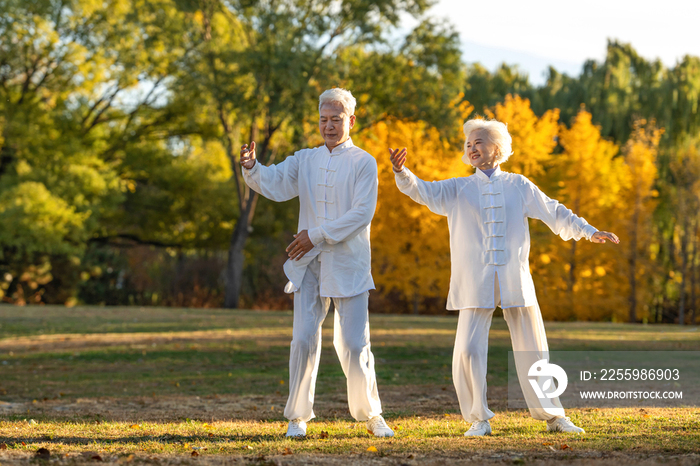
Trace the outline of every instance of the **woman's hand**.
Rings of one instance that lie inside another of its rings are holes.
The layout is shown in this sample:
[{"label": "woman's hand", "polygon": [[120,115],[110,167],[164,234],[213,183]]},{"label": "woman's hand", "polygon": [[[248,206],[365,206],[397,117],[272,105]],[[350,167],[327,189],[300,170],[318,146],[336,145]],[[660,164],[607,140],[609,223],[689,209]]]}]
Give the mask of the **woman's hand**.
[{"label": "woman's hand", "polygon": [[598,231],[591,236],[590,241],[596,243],[604,243],[608,240],[615,244],[619,244],[619,239],[614,233],[602,231]]},{"label": "woman's hand", "polygon": [[402,150],[396,149],[395,150],[390,148],[389,151],[391,155],[391,160],[393,167],[394,172],[398,173],[402,171],[406,160],[407,152],[406,148],[400,149]]}]

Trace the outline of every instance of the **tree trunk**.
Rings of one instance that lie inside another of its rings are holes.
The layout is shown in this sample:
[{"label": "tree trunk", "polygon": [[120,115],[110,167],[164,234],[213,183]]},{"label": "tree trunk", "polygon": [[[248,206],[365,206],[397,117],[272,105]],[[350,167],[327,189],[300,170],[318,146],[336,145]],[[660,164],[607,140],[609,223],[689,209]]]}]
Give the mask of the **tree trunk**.
[{"label": "tree trunk", "polygon": [[696,217],[696,224],[693,229],[693,252],[691,264],[691,293],[690,302],[692,307],[691,320],[691,325],[696,325],[697,312],[698,306],[696,290],[698,282],[698,276],[700,269],[698,262],[700,257],[698,254],[698,234],[700,233],[698,230],[698,217]]},{"label": "tree trunk", "polygon": [[575,273],[576,265],[576,254],[577,242],[573,240],[571,251],[571,257],[569,265],[569,282],[568,286],[569,290],[569,309],[568,313],[567,318],[571,318],[571,317],[576,315],[575,308],[575,301],[574,290],[576,279]]},{"label": "tree trunk", "polygon": [[639,203],[636,201],[635,209],[632,220],[632,224],[630,242],[630,252],[628,260],[629,268],[629,273],[630,291],[628,299],[629,305],[628,318],[630,323],[637,323],[636,308],[637,304],[636,293],[636,273],[637,251],[637,244],[638,240],[637,231],[637,226],[639,214]]},{"label": "tree trunk", "polygon": [[7,171],[10,166],[14,163],[15,159],[15,151],[14,147],[10,144],[11,138],[9,134],[9,124],[6,124],[3,132],[0,141],[4,141],[4,144],[0,144],[0,176],[4,175]]},{"label": "tree trunk", "polygon": [[[229,246],[224,307],[230,309],[237,308],[239,304],[245,261],[244,250],[246,241],[249,236],[257,202],[259,195],[245,184],[242,173],[242,168],[238,165],[237,144],[233,138],[234,130],[228,123],[227,113],[220,108],[220,118],[225,135],[226,147],[231,164],[239,200],[240,214],[230,240]],[[274,127],[271,124],[271,118],[268,114],[266,130],[263,140],[256,149],[257,163],[274,162],[275,154],[269,150],[271,139],[278,126]],[[250,141],[256,140],[258,135],[258,128],[251,122]]]},{"label": "tree trunk", "polygon": [[681,280],[679,294],[678,321],[679,325],[684,325],[685,321],[686,290],[687,268],[687,244],[688,222],[685,210],[685,198],[684,187],[681,186],[679,195],[679,208],[678,212],[681,219],[681,222],[679,226],[680,246],[681,270]]},{"label": "tree trunk", "polygon": [[[666,270],[675,270],[676,266],[675,249],[676,247],[673,232],[675,231],[676,225],[674,224],[669,227],[670,234],[667,240],[667,250],[666,257],[667,259]],[[670,283],[672,279],[669,273],[664,273],[664,280],[662,288],[662,301],[661,318],[660,323],[663,322],[665,317],[668,313],[669,308],[673,307],[673,304],[669,305],[670,298],[668,292]],[[675,312],[674,315],[671,319],[671,323],[675,317]]]},{"label": "tree trunk", "polygon": [[228,254],[228,260],[226,272],[226,289],[224,307],[230,309],[238,308],[242,283],[244,266],[245,262],[244,249],[246,241],[249,235],[249,230],[248,215],[241,214],[231,237]]},{"label": "tree trunk", "polygon": [[684,203],[682,197],[680,205],[681,209],[681,215],[683,215],[683,219],[680,232],[681,240],[680,248],[681,260],[681,274],[682,274],[680,286],[679,307],[678,315],[679,321],[679,325],[683,326],[685,323],[686,291],[688,260],[688,249],[687,245],[688,235],[688,221],[684,214]]}]

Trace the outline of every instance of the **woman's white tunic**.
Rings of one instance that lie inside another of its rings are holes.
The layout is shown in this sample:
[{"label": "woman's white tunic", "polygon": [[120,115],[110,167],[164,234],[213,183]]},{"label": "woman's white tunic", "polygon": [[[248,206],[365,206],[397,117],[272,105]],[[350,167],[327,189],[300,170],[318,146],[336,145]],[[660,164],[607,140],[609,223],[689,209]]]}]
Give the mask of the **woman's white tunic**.
[{"label": "woman's white tunic", "polygon": [[368,153],[354,146],[350,138],[330,152],[325,145],[315,148],[300,150],[277,165],[266,166],[256,163],[251,170],[243,169],[244,179],[253,190],[274,201],[286,201],[299,195],[300,207],[298,231],[307,230],[314,248],[298,261],[288,260],[284,266],[285,273],[290,282],[284,290],[290,293],[299,289],[308,264],[317,255],[321,263],[320,280],[320,296],[325,297],[352,297],[374,288],[371,272],[370,237],[370,224],[375,212],[377,200],[378,181],[376,160]]},{"label": "woman's white tunic", "polygon": [[422,181],[405,168],[394,176],[398,188],[417,202],[426,206],[433,212],[447,217],[450,234],[451,262],[451,277],[447,305],[448,311],[472,308],[494,308],[494,277],[497,273],[500,288],[502,308],[534,306],[537,301],[529,264],[530,241],[528,218],[540,219],[564,240],[590,238],[597,230],[557,201],[548,197],[526,177],[496,169],[490,178],[479,169],[471,176],[432,182]]}]

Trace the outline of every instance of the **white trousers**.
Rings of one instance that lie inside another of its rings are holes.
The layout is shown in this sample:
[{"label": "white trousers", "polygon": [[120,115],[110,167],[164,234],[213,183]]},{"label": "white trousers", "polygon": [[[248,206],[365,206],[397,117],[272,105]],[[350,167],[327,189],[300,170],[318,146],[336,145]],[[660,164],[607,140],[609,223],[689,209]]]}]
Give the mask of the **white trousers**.
[{"label": "white trousers", "polygon": [[[488,420],[495,415],[487,406],[487,386],[486,379],[489,329],[495,309],[482,308],[460,310],[453,356],[452,375],[462,415],[466,421]],[[528,369],[539,359],[549,359],[547,340],[539,305],[527,307],[516,307],[503,309],[504,317],[509,328],[519,382],[532,417],[539,420],[549,420],[557,417],[544,411],[541,404],[528,380]],[[500,290],[496,277],[495,298],[496,305],[500,305]],[[559,399],[553,398],[548,401],[557,407],[561,407]]]},{"label": "white trousers", "polygon": [[381,404],[378,394],[373,355],[370,348],[370,339],[368,313],[368,292],[349,298],[320,298],[320,288],[319,284],[320,264],[317,257],[309,263],[300,288],[294,295],[293,338],[291,344],[289,367],[290,376],[289,387],[289,396],[284,414],[288,420],[300,419],[307,421],[315,417],[313,410],[314,395],[321,350],[322,326],[329,309],[331,299],[335,306],[334,333],[334,345],[347,381],[347,390],[349,409],[353,418],[359,421],[365,421],[382,413]]}]

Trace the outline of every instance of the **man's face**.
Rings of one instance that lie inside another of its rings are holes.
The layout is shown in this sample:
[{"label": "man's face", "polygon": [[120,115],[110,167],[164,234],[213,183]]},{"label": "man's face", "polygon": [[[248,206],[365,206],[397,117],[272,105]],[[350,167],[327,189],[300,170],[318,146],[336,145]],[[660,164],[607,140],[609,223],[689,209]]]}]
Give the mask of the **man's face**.
[{"label": "man's face", "polygon": [[467,155],[472,166],[484,170],[495,168],[497,166],[496,159],[497,153],[496,146],[489,140],[487,130],[479,129],[471,132],[467,141],[466,147]]},{"label": "man's face", "polygon": [[329,103],[321,106],[320,111],[319,126],[320,132],[329,150],[330,150],[343,143],[349,138],[349,134],[355,123],[355,115],[347,116],[341,104]]}]

